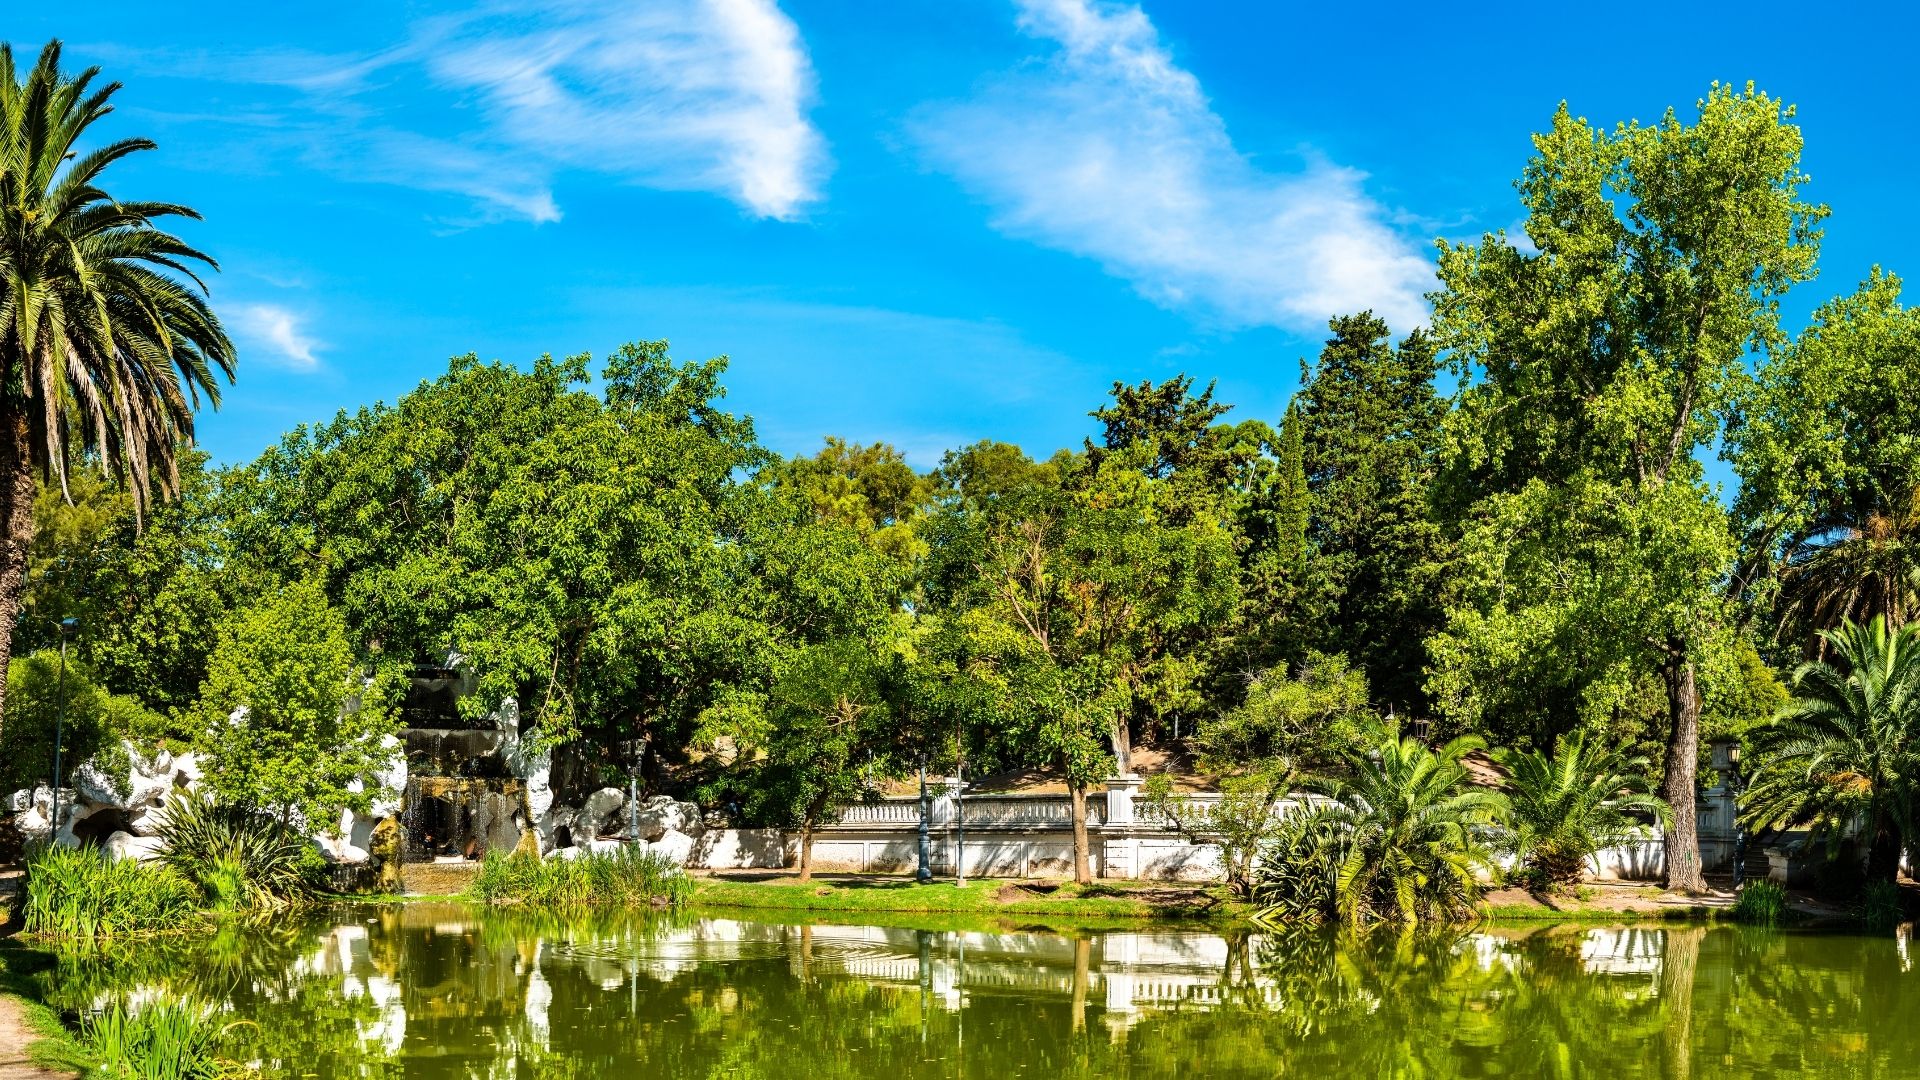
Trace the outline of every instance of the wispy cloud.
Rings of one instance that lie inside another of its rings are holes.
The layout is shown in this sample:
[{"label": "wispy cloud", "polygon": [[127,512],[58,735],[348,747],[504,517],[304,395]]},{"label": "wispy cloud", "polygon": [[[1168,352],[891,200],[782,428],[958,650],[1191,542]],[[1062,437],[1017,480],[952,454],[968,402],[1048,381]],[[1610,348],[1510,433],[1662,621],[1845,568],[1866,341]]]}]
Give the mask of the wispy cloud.
[{"label": "wispy cloud", "polygon": [[239,304],[228,310],[228,317],[243,345],[264,351],[269,361],[279,366],[307,371],[315,370],[319,367],[318,351],[323,347],[304,327],[304,317],[285,307],[266,303]]},{"label": "wispy cloud", "polygon": [[1312,331],[1332,315],[1370,307],[1398,328],[1410,329],[1428,317],[1423,295],[1433,279],[1429,261],[1389,224],[1393,215],[1364,194],[1364,174],[1308,154],[1300,172],[1282,174],[1260,169],[1236,148],[1193,74],[1179,66],[1139,6],[1091,0],[1020,0],[1019,28],[1054,47],[1038,63],[989,80],[972,100],[928,107],[911,127],[930,164],[954,177],[991,208],[993,225],[1006,234],[1094,259],[1162,306],[1198,311],[1229,326],[1275,325]]},{"label": "wispy cloud", "polygon": [[422,19],[404,42],[367,54],[329,55],[282,49],[239,55],[129,53],[125,59],[211,80],[282,87],[294,95],[286,107],[252,113],[272,121],[271,137],[292,142],[307,160],[344,176],[466,196],[484,219],[559,220],[562,211],[553,193],[554,179],[565,170],[590,171],[653,188],[718,193],[757,217],[792,221],[820,198],[830,163],[825,141],[807,116],[816,96],[814,72],[798,28],[773,0],[663,0],[639,5],[572,0],[544,3],[506,0],[458,15]]}]

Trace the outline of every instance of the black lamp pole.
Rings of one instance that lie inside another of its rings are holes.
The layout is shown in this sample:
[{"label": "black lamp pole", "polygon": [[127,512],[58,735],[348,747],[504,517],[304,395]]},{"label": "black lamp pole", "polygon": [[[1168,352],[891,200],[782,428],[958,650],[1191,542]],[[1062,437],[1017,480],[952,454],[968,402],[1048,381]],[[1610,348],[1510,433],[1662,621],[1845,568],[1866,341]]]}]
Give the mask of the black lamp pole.
[{"label": "black lamp pole", "polygon": [[56,696],[56,725],[51,796],[52,806],[51,827],[56,841],[59,825],[64,715],[66,704],[65,683],[68,637],[77,624],[77,620],[69,617],[59,621],[60,662]]},{"label": "black lamp pole", "polygon": [[918,863],[916,873],[916,880],[923,884],[931,881],[929,820],[930,814],[930,806],[926,781],[926,770],[924,760],[918,769],[920,810],[918,829]]}]

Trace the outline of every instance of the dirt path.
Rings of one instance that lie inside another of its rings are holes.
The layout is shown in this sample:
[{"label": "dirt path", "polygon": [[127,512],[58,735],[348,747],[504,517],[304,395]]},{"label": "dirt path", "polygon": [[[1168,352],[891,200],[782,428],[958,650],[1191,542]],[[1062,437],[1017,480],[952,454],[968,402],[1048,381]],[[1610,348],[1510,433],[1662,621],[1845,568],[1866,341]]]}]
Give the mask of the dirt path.
[{"label": "dirt path", "polygon": [[26,1048],[40,1036],[26,1023],[19,1001],[10,996],[0,995],[0,1080],[72,1080],[73,1074],[48,1070],[32,1063]]}]

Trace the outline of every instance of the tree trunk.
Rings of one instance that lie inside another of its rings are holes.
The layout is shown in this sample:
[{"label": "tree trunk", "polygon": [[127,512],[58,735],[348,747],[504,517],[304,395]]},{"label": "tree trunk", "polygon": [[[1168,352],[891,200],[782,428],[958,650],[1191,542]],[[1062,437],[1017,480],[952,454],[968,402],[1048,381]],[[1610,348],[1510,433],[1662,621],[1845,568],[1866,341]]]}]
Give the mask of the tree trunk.
[{"label": "tree trunk", "polygon": [[1090,977],[1090,962],[1091,940],[1083,935],[1073,939],[1074,962],[1071,998],[1071,1030],[1078,1035],[1086,1029],[1085,1017]]},{"label": "tree trunk", "polygon": [[1706,933],[1704,927],[1665,930],[1661,960],[1659,997],[1664,1018],[1662,1029],[1662,1076],[1670,1080],[1692,1080],[1696,1075],[1693,1065],[1693,1002],[1701,942]]},{"label": "tree trunk", "polygon": [[1074,876],[1077,883],[1084,885],[1091,883],[1087,813],[1086,787],[1083,783],[1069,782],[1074,854]]},{"label": "tree trunk", "polygon": [[811,858],[813,842],[813,827],[810,820],[802,824],[798,880],[803,883],[811,881]]},{"label": "tree trunk", "polygon": [[30,429],[26,415],[17,413],[0,420],[0,432],[4,433],[0,446],[0,730],[8,719],[5,710],[7,672],[11,656],[12,639],[25,586],[29,547],[35,532],[34,507],[36,488],[30,449]]},{"label": "tree trunk", "polygon": [[1867,880],[1897,883],[1901,853],[1900,836],[1888,821],[1884,812],[1875,812],[1866,873]]},{"label": "tree trunk", "polygon": [[1667,888],[1696,895],[1706,891],[1700,853],[1696,804],[1700,704],[1695,669],[1680,643],[1670,641],[1662,672],[1669,696],[1670,729],[1666,752],[1666,767],[1660,795],[1672,809],[1672,821],[1664,831]]}]

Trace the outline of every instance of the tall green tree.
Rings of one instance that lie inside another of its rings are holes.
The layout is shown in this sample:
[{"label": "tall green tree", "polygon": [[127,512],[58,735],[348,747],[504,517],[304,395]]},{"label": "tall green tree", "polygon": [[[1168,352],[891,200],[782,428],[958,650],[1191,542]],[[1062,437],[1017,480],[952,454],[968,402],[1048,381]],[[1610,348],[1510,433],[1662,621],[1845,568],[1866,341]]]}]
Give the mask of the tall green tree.
[{"label": "tall green tree", "polygon": [[1424,638],[1441,625],[1441,595],[1448,548],[1431,506],[1430,487],[1439,466],[1445,405],[1435,389],[1437,362],[1431,341],[1418,331],[1394,347],[1385,322],[1367,312],[1331,319],[1331,335],[1291,406],[1298,413],[1317,577],[1328,598],[1318,647],[1347,654],[1366,671],[1377,702],[1403,713],[1426,714]]},{"label": "tall green tree", "polygon": [[1903,305],[1901,280],[1876,268],[1856,291],[1822,305],[1809,328],[1763,360],[1752,383],[1737,398],[1728,431],[1728,454],[1742,482],[1734,513],[1743,539],[1742,584],[1759,610],[1771,615],[1775,639],[1820,653],[1828,640],[1819,631],[1883,616],[1896,627],[1920,614],[1920,437],[1920,310]]},{"label": "tall green tree", "polygon": [[1164,483],[1133,469],[1103,469],[1056,489],[1031,487],[976,514],[953,508],[937,530],[929,599],[967,640],[958,663],[996,705],[989,711],[1018,733],[1012,741],[1030,764],[1051,767],[1065,779],[1073,805],[1076,878],[1089,880],[1085,792],[1108,771],[1129,769],[1132,723],[1140,710],[1185,705],[1196,668],[1190,655],[1165,651],[1161,645],[1228,612],[1234,589],[1230,543],[1217,524],[1204,520],[1175,525],[1163,520],[1161,500],[1172,496]]},{"label": "tall green tree", "polygon": [[825,446],[812,457],[795,457],[775,470],[778,485],[803,494],[821,516],[851,527],[876,548],[910,568],[924,555],[926,544],[916,534],[917,520],[927,508],[934,490],[933,479],[916,473],[897,448],[885,443],[853,444],[829,435]]},{"label": "tall green tree", "polygon": [[98,83],[98,69],[64,73],[58,41],[48,43],[30,70],[18,71],[10,45],[0,44],[0,628],[0,667],[8,659],[33,535],[37,475],[55,477],[64,488],[70,459],[90,454],[126,485],[136,517],[143,515],[151,491],[170,494],[177,488],[176,451],[192,441],[194,413],[202,398],[217,406],[221,378],[232,381],[236,351],[210,307],[193,267],[215,268],[214,260],[158,226],[166,218],[198,218],[190,208],[175,203],[116,199],[100,185],[109,167],[155,145],[144,137],[102,141],[94,126],[110,112],[119,83]]},{"label": "tall green tree", "polygon": [[844,525],[822,519],[807,499],[759,475],[772,461],[746,422],[721,408],[723,360],[676,365],[661,341],[625,346],[607,359],[598,396],[586,390],[589,358],[541,359],[528,371],[461,357],[441,377],[400,398],[295,434],[227,482],[234,542],[250,560],[287,579],[317,571],[366,657],[385,666],[440,662],[451,652],[467,656],[480,687],[464,706],[485,711],[514,696],[530,733],[555,742],[592,735],[584,751],[643,734],[666,765],[681,759],[701,714],[730,693],[765,693],[792,649],[860,631],[898,606],[901,570]]},{"label": "tall green tree", "polygon": [[[1747,355],[1783,345],[1776,302],[1793,285],[1813,276],[1824,207],[1801,201],[1801,135],[1789,109],[1762,92],[1715,85],[1688,122],[1670,111],[1654,125],[1627,123],[1608,133],[1560,108],[1519,182],[1531,251],[1493,234],[1476,244],[1442,244],[1434,331],[1462,385],[1449,431],[1453,455],[1446,491],[1462,504],[1473,564],[1436,649],[1437,697],[1447,697],[1466,664],[1497,680],[1538,670],[1529,642],[1586,640],[1586,650],[1610,659],[1600,669],[1657,674],[1667,699],[1662,795],[1675,812],[1666,836],[1670,885],[1703,889],[1694,817],[1703,665],[1728,640],[1725,582],[1732,578],[1731,527],[1702,474],[1698,457],[1720,433],[1723,414],[1746,377]],[[1571,596],[1609,592],[1635,598],[1612,607],[1613,618],[1583,629],[1565,620],[1588,617],[1596,607]],[[1688,573],[1689,560],[1724,551],[1721,561]],[[1587,686],[1566,687],[1560,698],[1593,702]],[[1599,539],[1615,526],[1629,528],[1630,542]]]},{"label": "tall green tree", "polygon": [[215,648],[196,710],[209,787],[225,802],[271,813],[281,820],[321,829],[344,807],[367,808],[374,774],[398,752],[383,742],[398,729],[393,680],[369,680],[354,657],[344,621],[315,582],[302,581],[270,595],[229,622]]},{"label": "tall green tree", "polygon": [[728,710],[726,732],[750,763],[737,780],[745,794],[744,807],[756,819],[799,831],[798,879],[810,881],[815,832],[855,803],[879,797],[883,783],[910,767],[896,751],[902,748],[898,723],[885,686],[892,653],[869,639],[839,638],[797,650],[764,698],[752,708]]}]

